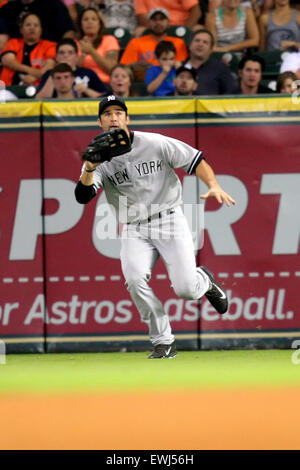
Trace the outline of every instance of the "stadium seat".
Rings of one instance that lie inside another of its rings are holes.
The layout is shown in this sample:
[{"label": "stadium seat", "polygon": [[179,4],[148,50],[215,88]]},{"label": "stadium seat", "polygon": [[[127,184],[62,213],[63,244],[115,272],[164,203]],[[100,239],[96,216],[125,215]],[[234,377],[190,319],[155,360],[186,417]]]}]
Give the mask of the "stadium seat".
[{"label": "stadium seat", "polygon": [[239,55],[231,52],[213,52],[211,56],[213,59],[224,62],[228,65],[232,72],[237,73],[238,68],[238,64],[240,59]]},{"label": "stadium seat", "polygon": [[124,50],[128,43],[132,38],[131,34],[128,30],[122,27],[117,27],[113,28],[107,28],[106,30],[106,34],[111,35],[112,35],[118,40],[121,50]]},{"label": "stadium seat", "polygon": [[264,59],[265,63],[265,69],[263,75],[264,79],[270,79],[275,77],[279,74],[280,70],[280,68],[283,58],[283,56],[286,52],[280,50],[276,50],[274,51],[262,51],[256,52],[256,56],[257,55]]},{"label": "stadium seat", "polygon": [[153,64],[149,63],[137,62],[138,63],[134,63],[130,64],[130,69],[131,67],[134,77],[134,82],[144,83],[145,75],[148,68]]},{"label": "stadium seat", "polygon": [[189,46],[191,42],[193,35],[192,31],[187,27],[185,26],[171,26],[167,31],[167,35],[174,37],[179,37],[177,38],[183,39],[187,46]]},{"label": "stadium seat", "polygon": [[5,88],[10,91],[20,99],[30,99],[34,97],[36,93],[37,90],[35,86],[31,85],[21,86],[23,85],[12,85]]},{"label": "stadium seat", "polygon": [[268,88],[274,92],[275,94],[276,90],[276,82],[275,78],[271,79],[262,79],[260,83],[260,85],[264,86],[264,87]]},{"label": "stadium seat", "polygon": [[141,34],[141,36],[143,36],[151,34],[151,30],[147,28],[147,29],[144,30]]},{"label": "stadium seat", "polygon": [[134,93],[134,97],[135,95],[140,96],[148,96],[147,88],[145,84],[146,83],[140,82],[136,82],[136,81],[132,83],[132,90]]}]

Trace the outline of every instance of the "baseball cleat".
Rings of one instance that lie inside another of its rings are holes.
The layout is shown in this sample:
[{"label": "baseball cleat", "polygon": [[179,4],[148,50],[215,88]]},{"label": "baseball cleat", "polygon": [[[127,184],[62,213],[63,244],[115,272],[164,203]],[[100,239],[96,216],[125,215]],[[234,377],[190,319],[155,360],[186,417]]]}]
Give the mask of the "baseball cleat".
[{"label": "baseball cleat", "polygon": [[153,351],[150,356],[147,357],[150,359],[157,359],[170,358],[174,358],[177,354],[176,346],[175,341],[173,343],[168,345],[164,344],[159,344],[155,346]]},{"label": "baseball cleat", "polygon": [[216,310],[218,313],[223,314],[228,310],[228,299],[225,291],[216,281],[212,273],[204,266],[199,267],[207,274],[212,285],[210,289],[205,293],[205,295],[211,304]]}]

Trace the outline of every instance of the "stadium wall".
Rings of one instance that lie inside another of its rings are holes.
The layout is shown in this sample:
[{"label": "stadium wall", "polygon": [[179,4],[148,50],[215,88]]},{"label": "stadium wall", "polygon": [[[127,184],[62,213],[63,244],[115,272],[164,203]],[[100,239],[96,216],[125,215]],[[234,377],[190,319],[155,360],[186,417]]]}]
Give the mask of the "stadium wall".
[{"label": "stadium wall", "polygon": [[[187,349],[250,348],[290,348],[292,341],[300,336],[299,301],[296,295],[300,277],[299,254],[300,217],[298,207],[300,180],[299,140],[300,106],[288,97],[268,96],[260,98],[193,98],[129,99],[128,104],[132,129],[157,132],[179,139],[203,150],[207,160],[213,167],[222,186],[238,201],[231,209],[209,200],[205,208],[199,197],[205,190],[202,183],[193,176],[178,172],[183,184],[184,209],[192,228],[198,264],[208,265],[227,290],[230,300],[230,311],[222,316],[215,313],[206,300],[197,302],[178,299],[171,289],[163,263],[159,261],[153,273],[151,285],[169,313],[179,347]],[[80,153],[99,129],[96,121],[98,100],[57,101],[51,100],[45,102],[22,101],[0,105],[0,136],[2,163],[0,186],[0,260],[1,266],[0,289],[0,337],[6,343],[8,352],[36,352],[142,350],[149,348],[146,325],[142,323],[126,289],[120,267],[119,254],[118,226],[106,211],[105,196],[101,193],[87,206],[77,205],[73,193],[81,168]],[[107,233],[107,239],[99,240],[99,233]]]}]

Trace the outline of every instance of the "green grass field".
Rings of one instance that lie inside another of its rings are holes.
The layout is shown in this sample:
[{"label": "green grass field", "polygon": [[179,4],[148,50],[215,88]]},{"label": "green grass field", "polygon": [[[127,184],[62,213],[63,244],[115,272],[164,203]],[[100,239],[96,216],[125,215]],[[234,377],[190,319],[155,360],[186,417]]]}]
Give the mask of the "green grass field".
[{"label": "green grass field", "polygon": [[100,353],[7,355],[5,366],[0,364],[0,393],[69,392],[108,391],[163,389],[170,388],[179,390],[188,388],[192,389],[244,387],[281,386],[300,386],[300,366],[292,363],[292,350],[245,350],[243,351],[204,351],[180,352],[176,358],[171,360],[147,360],[147,353]]}]

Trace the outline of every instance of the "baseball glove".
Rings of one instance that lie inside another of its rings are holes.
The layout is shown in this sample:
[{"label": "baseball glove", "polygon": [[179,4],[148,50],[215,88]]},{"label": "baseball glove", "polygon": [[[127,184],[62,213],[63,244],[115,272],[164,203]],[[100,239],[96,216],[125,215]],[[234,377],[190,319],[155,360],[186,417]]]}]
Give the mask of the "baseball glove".
[{"label": "baseball glove", "polygon": [[95,163],[109,161],[114,157],[121,155],[130,151],[131,149],[131,143],[129,138],[126,132],[122,129],[117,128],[112,130],[103,132],[94,138],[90,143],[86,149],[83,154],[82,159]]}]

